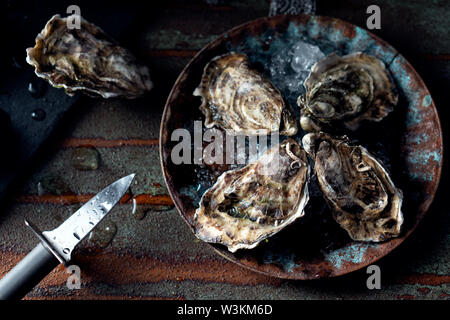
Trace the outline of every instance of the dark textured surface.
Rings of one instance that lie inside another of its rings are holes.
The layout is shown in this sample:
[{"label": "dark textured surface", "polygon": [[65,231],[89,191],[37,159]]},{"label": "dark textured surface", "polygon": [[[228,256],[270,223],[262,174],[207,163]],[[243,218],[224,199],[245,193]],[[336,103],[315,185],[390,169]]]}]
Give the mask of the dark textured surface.
[{"label": "dark textured surface", "polygon": [[[7,142],[4,147],[9,151],[3,156],[0,172],[0,199],[4,196],[10,183],[14,180],[22,178],[23,168],[28,166],[33,156],[56,128],[65,114],[77,100],[78,96],[71,97],[65,94],[63,90],[54,89],[45,81],[35,75],[34,68],[27,64],[25,49],[35,45],[35,37],[44,27],[46,21],[50,19],[55,13],[64,14],[65,7],[54,3],[50,1],[36,2],[9,1],[0,3],[0,9],[4,16],[1,20],[2,29],[8,30],[12,26],[20,25],[21,29],[14,32],[7,32],[5,43],[8,43],[8,48],[4,50],[4,54],[1,66],[5,76],[0,81],[0,110],[8,114],[10,121],[10,127],[7,131],[2,124],[2,135]],[[130,23],[135,14],[130,11],[115,7],[109,16],[124,22],[111,27],[110,34],[115,37],[119,36]],[[103,3],[91,4],[84,2],[83,8],[88,12],[98,11]],[[111,24],[107,17],[97,22],[101,25]]]},{"label": "dark textured surface", "polygon": [[[0,273],[4,275],[37,241],[22,223],[25,216],[44,229],[54,228],[99,190],[111,182],[131,172],[137,172],[136,183],[132,187],[133,194],[124,199],[104,221],[117,225],[117,233],[107,247],[101,249],[87,240],[78,251],[73,261],[81,267],[82,285],[81,290],[70,290],[65,286],[68,274],[61,267],[55,270],[27,297],[31,299],[150,298],[226,298],[309,299],[316,298],[339,299],[444,299],[450,298],[449,211],[446,199],[449,184],[446,165],[436,197],[427,214],[413,233],[402,245],[377,263],[382,270],[382,290],[368,290],[366,286],[367,275],[364,269],[345,276],[327,280],[302,281],[280,280],[249,271],[220,257],[209,246],[197,241],[171,204],[161,173],[158,150],[159,123],[165,101],[176,78],[195,52],[226,30],[246,21],[268,15],[269,1],[226,1],[217,6],[208,5],[201,1],[173,1],[139,13],[122,41],[151,67],[155,88],[149,96],[135,101],[79,99],[59,132],[55,134],[31,170],[24,172],[27,178],[17,182],[15,193],[3,206],[0,216]],[[377,2],[382,11],[382,29],[374,32],[388,42],[407,59],[422,77],[430,91],[441,119],[446,143],[448,135],[447,121],[450,77],[450,51],[448,1],[385,1]],[[337,17],[365,28],[365,9],[373,2],[350,0],[335,2],[318,0],[317,14]],[[98,170],[80,171],[71,166],[72,150],[79,147],[95,147],[101,156]],[[145,213],[141,221],[132,214],[132,196],[137,200],[137,210]],[[103,12],[87,12],[92,23],[105,16]],[[101,25],[109,32],[107,25]]]}]

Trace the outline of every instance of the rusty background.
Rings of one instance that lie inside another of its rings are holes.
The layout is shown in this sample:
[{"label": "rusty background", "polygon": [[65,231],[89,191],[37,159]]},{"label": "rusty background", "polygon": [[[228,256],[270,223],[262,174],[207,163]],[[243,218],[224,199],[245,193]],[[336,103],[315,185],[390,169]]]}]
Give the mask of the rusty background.
[{"label": "rusty background", "polygon": [[[260,299],[448,299],[450,295],[449,211],[446,199],[449,182],[445,163],[437,195],[427,214],[416,229],[401,246],[377,262],[382,271],[382,290],[368,290],[366,286],[367,275],[364,269],[337,278],[309,281],[284,280],[266,276],[243,268],[221,257],[207,245],[197,241],[174,207],[163,180],[159,162],[158,142],[160,121],[164,104],[177,77],[197,51],[224,32],[242,23],[268,15],[269,1],[227,1],[214,5],[193,1],[169,1],[140,14],[125,36],[119,40],[141,57],[151,67],[155,88],[149,96],[135,101],[80,99],[54,137],[41,151],[33,167],[23,173],[26,178],[17,182],[7,203],[3,204],[0,216],[0,275],[6,274],[37,242],[23,224],[23,218],[27,217],[44,229],[54,228],[102,187],[128,173],[137,172],[137,177],[131,191],[102,223],[100,235],[84,242],[73,259],[82,270],[82,286],[80,290],[69,290],[66,286],[67,274],[63,268],[56,268],[26,299],[204,299],[209,298]],[[377,2],[382,11],[382,29],[373,32],[389,43],[408,60],[427,85],[440,116],[445,142],[448,136],[448,110],[450,75],[449,5],[447,1],[411,1],[407,3],[385,0]],[[318,0],[317,14],[343,19],[364,29],[366,21],[366,9],[371,1],[347,0],[339,3]],[[88,159],[87,165],[81,166],[77,156],[81,154]],[[136,199],[137,211],[132,215],[132,198]],[[423,163],[434,160],[424,153]],[[60,13],[64,13],[68,4],[62,3]],[[90,13],[90,21],[95,22],[96,13]],[[108,25],[99,25],[108,32]],[[412,123],[419,119],[411,116]]]}]

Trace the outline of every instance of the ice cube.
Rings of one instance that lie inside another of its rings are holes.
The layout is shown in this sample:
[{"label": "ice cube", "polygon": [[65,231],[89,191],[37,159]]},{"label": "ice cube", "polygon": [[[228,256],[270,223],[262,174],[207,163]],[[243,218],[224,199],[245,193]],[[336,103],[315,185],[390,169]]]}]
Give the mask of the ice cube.
[{"label": "ice cube", "polygon": [[311,68],[314,64],[325,56],[317,46],[309,44],[303,41],[299,40],[294,42],[286,42],[284,46],[277,47],[272,54],[269,65],[270,78],[272,82],[282,93],[286,101],[292,105],[296,105],[298,96],[305,93],[305,89],[303,83],[308,76]]},{"label": "ice cube", "polygon": [[307,43],[302,41],[298,41],[294,46],[292,50],[292,54],[291,67],[294,71],[298,73],[302,72],[309,71],[314,64],[321,59],[325,57],[325,56],[322,52],[319,47]]}]

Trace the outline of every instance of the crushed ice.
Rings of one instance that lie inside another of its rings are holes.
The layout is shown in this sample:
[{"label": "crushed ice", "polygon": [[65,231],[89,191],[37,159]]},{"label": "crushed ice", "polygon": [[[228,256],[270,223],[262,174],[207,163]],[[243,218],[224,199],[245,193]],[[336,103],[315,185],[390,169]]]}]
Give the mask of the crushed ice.
[{"label": "crushed ice", "polygon": [[284,46],[275,52],[274,52],[271,59],[269,68],[272,81],[279,89],[282,92],[286,95],[291,104],[295,101],[299,95],[304,93],[305,89],[303,85],[304,80],[306,79],[312,66],[318,61],[325,57],[324,53],[320,49],[319,47],[302,41],[298,41],[286,52]]}]

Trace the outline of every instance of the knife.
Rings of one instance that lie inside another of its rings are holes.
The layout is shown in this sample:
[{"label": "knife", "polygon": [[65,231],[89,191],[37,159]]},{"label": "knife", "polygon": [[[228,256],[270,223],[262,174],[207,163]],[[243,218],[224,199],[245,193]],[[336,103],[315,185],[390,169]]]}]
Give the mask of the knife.
[{"label": "knife", "polygon": [[35,286],[51,271],[60,263],[67,265],[71,259],[71,253],[75,248],[95,227],[119,201],[126,192],[131,184],[135,174],[131,174],[111,184],[91,199],[56,229],[42,232],[26,219],[25,223],[34,232],[41,242],[7,274],[0,281],[0,300],[5,300],[20,299],[25,295]]}]

